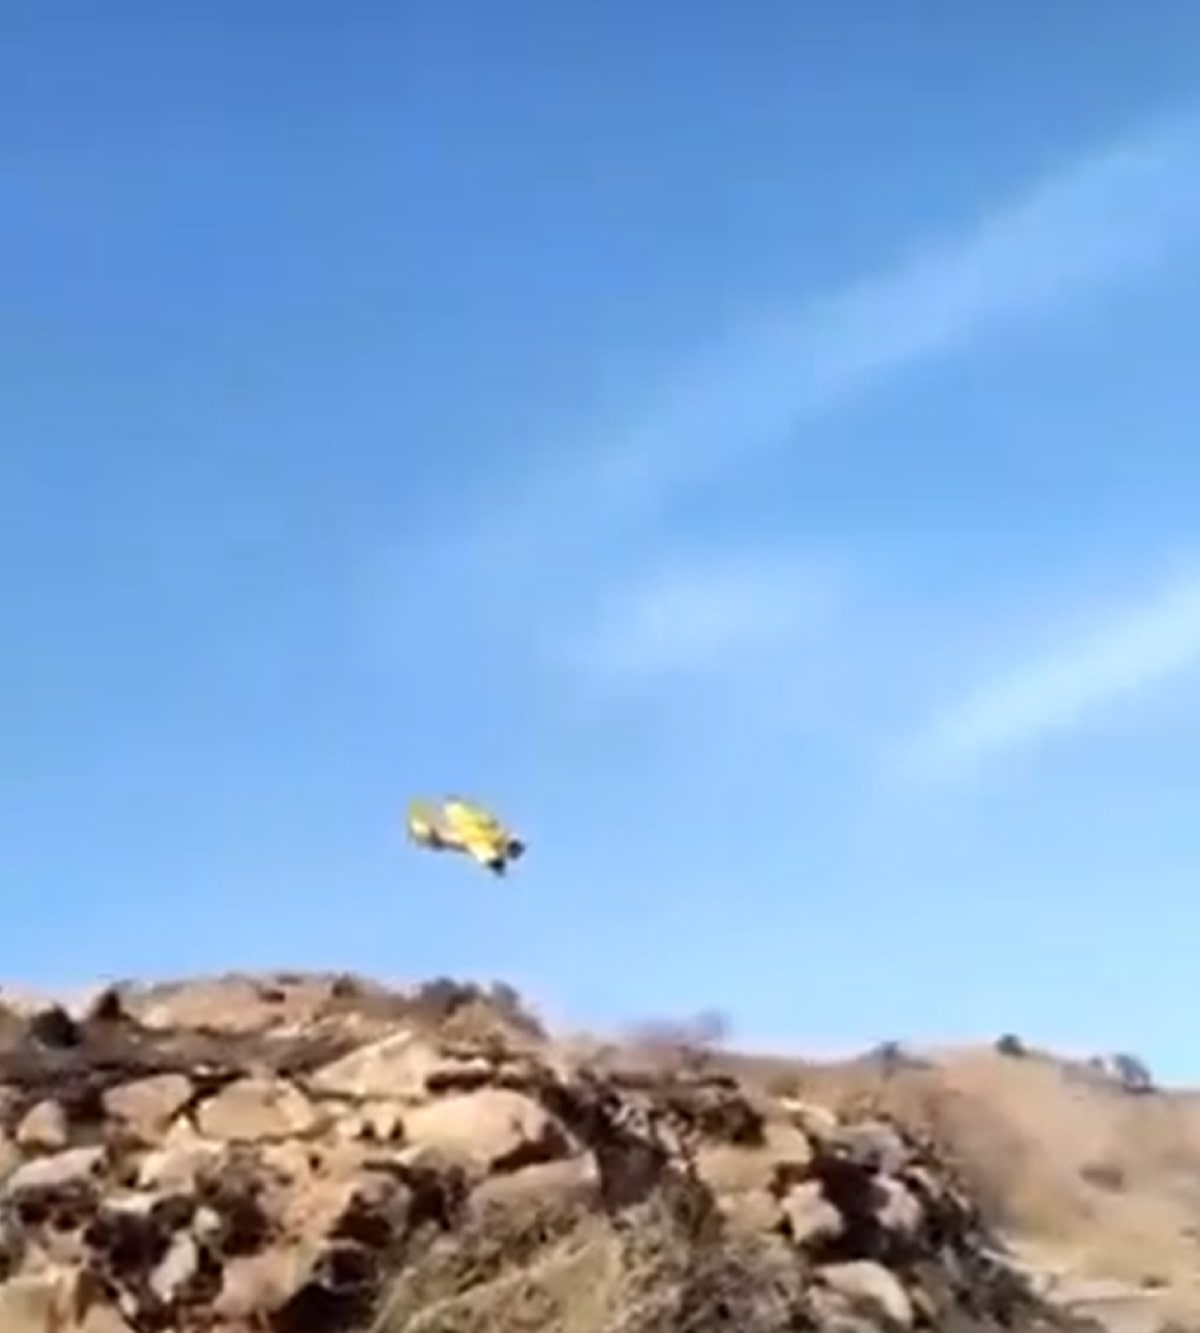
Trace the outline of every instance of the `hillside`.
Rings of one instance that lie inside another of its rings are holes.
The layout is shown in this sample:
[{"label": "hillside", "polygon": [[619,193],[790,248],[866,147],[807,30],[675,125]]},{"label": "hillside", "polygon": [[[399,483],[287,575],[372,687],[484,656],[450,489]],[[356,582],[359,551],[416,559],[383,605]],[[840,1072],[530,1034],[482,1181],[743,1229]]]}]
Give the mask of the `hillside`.
[{"label": "hillside", "polygon": [[1113,1099],[1110,1089],[1073,1083],[1051,1062],[961,1053],[922,1069],[882,1070],[870,1061],[826,1067],[716,1053],[669,1041],[616,1044],[550,1038],[510,991],[438,983],[401,992],[342,976],[273,976],[112,988],[75,1012],[33,1001],[0,1007],[0,1322],[3,1333],[352,1333],[782,1333],[786,1330],[946,1329],[961,1333],[1088,1326],[1039,1292],[1049,1266],[1068,1261],[1072,1273],[1159,1282],[1151,1300],[1115,1311],[1126,1321],[1183,1310],[1188,1299],[1187,1197],[1175,1167],[1191,1149],[1187,1099]]},{"label": "hillside", "polygon": [[870,1057],[837,1065],[751,1060],[747,1072],[768,1084],[843,1110],[872,1108],[936,1138],[952,1157],[985,1216],[1046,1274],[1062,1274],[1058,1287],[1065,1292],[1094,1292],[1098,1305],[1125,1306],[1132,1291],[1140,1293],[1137,1304],[1188,1321],[1200,1316],[1200,1097],[1186,1090],[1133,1093],[1088,1065],[1037,1051],[1009,1056],[990,1048],[953,1050],[894,1065]]}]

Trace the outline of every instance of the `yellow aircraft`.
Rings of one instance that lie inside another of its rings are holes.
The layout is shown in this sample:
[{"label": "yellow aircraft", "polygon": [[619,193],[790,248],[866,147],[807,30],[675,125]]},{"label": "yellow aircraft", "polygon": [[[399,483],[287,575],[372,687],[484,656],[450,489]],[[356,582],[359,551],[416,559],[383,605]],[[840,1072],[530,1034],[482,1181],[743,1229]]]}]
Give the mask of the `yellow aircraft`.
[{"label": "yellow aircraft", "polygon": [[409,804],[407,819],[408,836],[419,846],[436,851],[450,850],[465,854],[497,876],[504,876],[510,863],[520,858],[525,850],[524,843],[491,814],[480,806],[456,797],[448,797],[436,808],[426,801],[414,800]]}]

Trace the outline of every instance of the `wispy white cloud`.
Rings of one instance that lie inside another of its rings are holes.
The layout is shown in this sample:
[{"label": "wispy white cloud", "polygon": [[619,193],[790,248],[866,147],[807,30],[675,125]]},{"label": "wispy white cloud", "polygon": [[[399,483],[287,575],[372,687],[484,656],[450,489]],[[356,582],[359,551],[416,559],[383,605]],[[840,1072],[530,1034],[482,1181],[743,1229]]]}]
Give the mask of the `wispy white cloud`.
[{"label": "wispy white cloud", "polygon": [[1200,669],[1200,570],[1192,569],[1159,585],[1138,603],[1119,607],[1047,650],[981,684],[931,718],[905,752],[900,766],[906,777],[941,779],[975,771],[1008,753],[1031,747],[1055,734],[1084,727],[1105,710]]},{"label": "wispy white cloud", "polygon": [[696,554],[676,554],[614,584],[601,598],[598,617],[575,642],[571,654],[577,666],[591,676],[634,686],[669,679],[728,676],[758,670],[766,659],[795,651],[826,629],[842,598],[842,582],[827,565],[791,551],[709,551]]},{"label": "wispy white cloud", "polygon": [[[962,351],[986,336],[1038,322],[1103,298],[1148,277],[1200,235],[1200,110],[1189,110],[1087,153],[990,208],[964,233],[927,239],[896,264],[824,296],[754,312],[673,366],[646,399],[615,412],[560,451],[561,464],[525,480],[523,501],[504,519],[506,536],[537,534],[530,517],[561,514],[572,496],[585,503],[593,525],[657,509],[681,485],[713,476],[787,440],[803,421],[867,390],[880,376]],[[564,534],[577,540],[588,528],[574,521]]]},{"label": "wispy white cloud", "polygon": [[[704,563],[690,574],[671,561],[665,574],[655,553],[670,548],[672,505],[692,482],[717,482],[794,438],[797,425],[871,390],[880,378],[962,352],[993,333],[1039,326],[1060,313],[1083,309],[1152,274],[1200,236],[1200,111],[1188,111],[1101,146],[989,207],[961,234],[928,238],[890,267],[822,296],[755,310],[672,363],[646,398],[622,401],[563,441],[549,466],[542,457],[504,493],[490,492],[486,512],[450,525],[440,516],[432,550],[404,554],[415,587],[439,578],[453,593],[442,600],[456,608],[470,588],[472,631],[539,641],[569,638],[583,589],[600,589],[601,628],[571,661],[616,680],[681,671],[687,659],[712,664],[729,644],[777,633],[782,611],[768,603],[789,598],[767,556],[760,568],[717,574]],[[1001,698],[1010,718],[1043,717],[1029,700],[1045,690],[1024,684]],[[644,569],[629,585],[629,556],[635,544],[647,554]],[[987,745],[988,727],[969,711],[958,732],[976,729]],[[1020,731],[1015,719],[996,734]]]}]

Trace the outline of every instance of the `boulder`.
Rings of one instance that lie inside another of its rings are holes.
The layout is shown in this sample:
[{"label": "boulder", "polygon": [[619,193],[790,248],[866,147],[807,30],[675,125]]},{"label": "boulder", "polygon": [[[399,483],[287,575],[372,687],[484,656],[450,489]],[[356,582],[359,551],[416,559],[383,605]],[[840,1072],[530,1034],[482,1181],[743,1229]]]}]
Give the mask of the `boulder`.
[{"label": "boulder", "polygon": [[144,1143],[152,1144],[161,1140],[174,1120],[193,1098],[195,1090],[191,1079],[180,1073],[163,1073],[125,1083],[110,1089],[105,1093],[103,1102],[106,1113],[130,1130]]},{"label": "boulder", "polygon": [[169,1192],[191,1192],[195,1187],[198,1175],[224,1153],[225,1145],[215,1140],[201,1138],[193,1133],[189,1139],[182,1139],[146,1153],[141,1160],[136,1177],[139,1187]]},{"label": "boulder", "polygon": [[224,1265],[220,1290],[211,1307],[214,1317],[233,1321],[250,1321],[279,1308],[302,1287],[311,1268],[313,1256],[298,1246],[290,1245],[251,1255],[234,1257]]},{"label": "boulder", "polygon": [[309,1135],[324,1127],[327,1118],[317,1111],[309,1097],[292,1082],[276,1077],[249,1076],[236,1081],[199,1105],[196,1116],[196,1124],[200,1134],[211,1139],[249,1142]]},{"label": "boulder", "polygon": [[910,1328],[914,1321],[913,1305],[908,1293],[897,1277],[880,1264],[867,1259],[826,1265],[818,1270],[818,1279],[824,1286],[844,1299],[851,1309],[883,1322],[887,1326],[900,1329]]},{"label": "boulder", "polygon": [[820,1182],[813,1180],[798,1183],[792,1186],[782,1199],[782,1208],[788,1233],[795,1244],[803,1248],[836,1239],[844,1233],[845,1225],[841,1213],[825,1196]]},{"label": "boulder", "polygon": [[404,1103],[421,1101],[426,1098],[428,1079],[445,1071],[455,1063],[448,1061],[434,1044],[406,1030],[364,1046],[323,1067],[310,1079],[310,1086],[316,1092],[361,1101],[372,1099]]},{"label": "boulder", "polygon": [[883,1176],[875,1182],[879,1201],[876,1212],[877,1221],[888,1231],[902,1236],[913,1236],[917,1234],[924,1219],[924,1207],[902,1180]]},{"label": "boulder", "polygon": [[56,1191],[94,1180],[102,1170],[106,1159],[106,1150],[101,1146],[81,1146],[24,1162],[11,1173],[0,1190],[0,1196],[12,1197],[35,1192]]},{"label": "boulder", "polygon": [[70,1130],[67,1115],[62,1106],[55,1100],[49,1099],[39,1102],[30,1109],[18,1124],[14,1136],[15,1143],[24,1150],[37,1153],[55,1153],[66,1149],[70,1142]]},{"label": "boulder", "polygon": [[570,1152],[570,1139],[562,1127],[541,1105],[521,1093],[505,1089],[491,1088],[451,1096],[409,1112],[405,1121],[405,1141],[415,1149],[431,1148],[476,1162],[492,1171],[503,1172],[558,1158]]}]

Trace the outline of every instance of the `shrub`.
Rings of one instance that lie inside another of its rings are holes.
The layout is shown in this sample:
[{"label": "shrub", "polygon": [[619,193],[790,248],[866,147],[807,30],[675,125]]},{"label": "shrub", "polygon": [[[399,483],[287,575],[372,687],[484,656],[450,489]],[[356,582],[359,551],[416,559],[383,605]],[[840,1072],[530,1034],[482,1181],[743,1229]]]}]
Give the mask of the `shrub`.
[{"label": "shrub", "polygon": [[904,1070],[913,1070],[925,1067],[925,1062],[917,1058],[900,1041],[890,1040],[882,1043],[867,1053],[867,1059],[878,1068],[885,1078],[890,1077]]},{"label": "shrub", "polygon": [[713,1054],[728,1040],[730,1026],[726,1017],[717,1010],[705,1010],[689,1018],[674,1020],[656,1020],[638,1024],[629,1035],[631,1042],[668,1065],[698,1073],[709,1065]]},{"label": "shrub", "polygon": [[1086,1164],[1080,1168],[1080,1177],[1088,1183],[1100,1189],[1113,1193],[1122,1191],[1127,1185],[1126,1173],[1118,1164],[1110,1162],[1096,1162]]},{"label": "shrub", "polygon": [[1128,1053],[1117,1053],[1112,1058],[1112,1069],[1120,1085],[1124,1091],[1135,1094],[1144,1094],[1155,1091],[1155,1085],[1147,1065],[1140,1058]]}]

